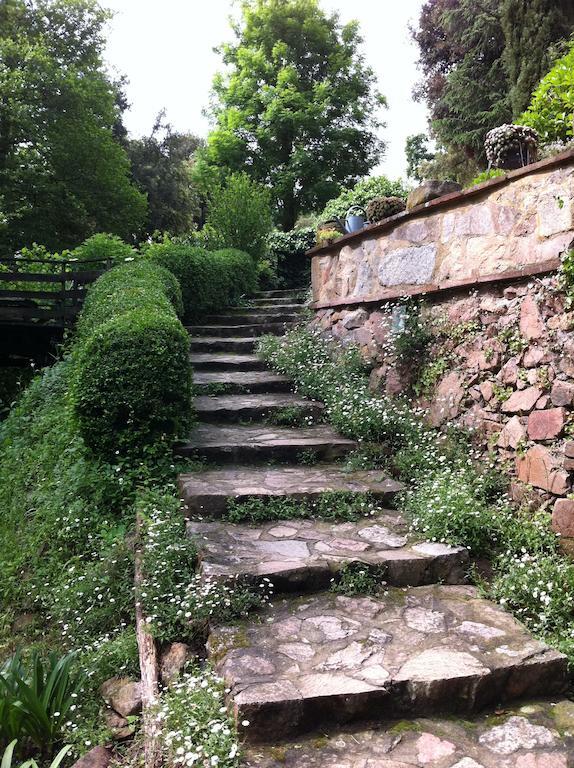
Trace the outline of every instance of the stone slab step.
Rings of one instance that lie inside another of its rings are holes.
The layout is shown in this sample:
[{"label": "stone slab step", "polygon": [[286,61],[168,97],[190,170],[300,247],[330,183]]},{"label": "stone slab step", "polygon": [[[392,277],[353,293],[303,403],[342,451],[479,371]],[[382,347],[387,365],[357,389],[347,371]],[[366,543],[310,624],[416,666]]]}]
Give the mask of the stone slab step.
[{"label": "stone slab step", "polygon": [[229,427],[212,424],[199,424],[193,431],[187,443],[182,443],[176,446],[176,453],[183,455],[193,455],[223,464],[238,464],[261,463],[272,461],[283,461],[300,462],[303,453],[306,457],[313,454],[317,461],[333,461],[345,456],[357,446],[355,442],[341,437],[328,426],[322,425],[301,429],[292,429],[276,427],[234,425]]},{"label": "stone slab step", "polygon": [[208,352],[212,353],[219,352],[224,352],[230,354],[252,353],[259,339],[251,336],[249,337],[190,337],[190,349],[192,353],[203,353]]},{"label": "stone slab step", "polygon": [[489,712],[467,719],[418,718],[411,721],[389,722],[380,726],[358,730],[350,727],[326,734],[321,732],[290,742],[249,748],[244,757],[245,768],[367,768],[444,768],[448,766],[454,768],[569,768],[574,754],[574,702],[562,699],[557,701],[539,700],[526,702],[500,712]]},{"label": "stone slab step", "polygon": [[311,502],[326,492],[370,493],[379,500],[388,502],[392,496],[404,488],[401,484],[389,478],[381,471],[364,471],[346,472],[342,467],[335,465],[315,466],[271,467],[238,467],[209,470],[179,475],[180,495],[191,514],[206,515],[214,518],[224,515],[230,498],[239,501],[249,498],[267,499],[277,497],[287,497]]},{"label": "stone slab step", "polygon": [[305,305],[302,299],[298,299],[298,297],[264,297],[260,298],[256,298],[252,299],[252,304],[256,307],[277,307],[281,308],[286,306],[297,307],[304,307]]},{"label": "stone slab step", "polygon": [[[254,303],[252,309],[255,313],[263,315],[279,315],[287,313],[299,315],[304,308],[304,303],[268,303],[269,299],[263,299],[258,301],[261,303]],[[232,313],[243,313],[245,310],[236,310]],[[289,299],[281,299],[280,302],[289,302]]]},{"label": "stone slab step", "polygon": [[263,421],[273,415],[287,408],[295,408],[301,411],[304,415],[315,419],[319,419],[324,408],[323,404],[316,401],[307,400],[292,393],[264,394],[238,395],[201,396],[195,398],[194,405],[199,420],[205,422],[224,422],[231,423],[241,421]]},{"label": "stone slab step", "polygon": [[217,371],[225,370],[234,372],[239,371],[261,371],[267,368],[266,363],[256,355],[236,354],[228,354],[220,352],[218,353],[192,353],[189,358],[193,368],[197,371]]},{"label": "stone slab step", "polygon": [[255,299],[265,298],[266,299],[289,298],[298,298],[304,295],[306,291],[306,288],[300,288],[298,289],[288,289],[276,290],[260,291],[255,295]]},{"label": "stone slab step", "polygon": [[[290,592],[313,592],[328,588],[343,566],[350,563],[377,567],[383,581],[390,585],[404,587],[438,583],[465,584],[469,561],[468,551],[461,547],[453,548],[440,543],[422,542],[416,543],[409,539],[407,527],[396,513],[388,512],[354,522],[334,523],[318,520],[293,519],[280,522],[274,521],[259,525],[233,524],[226,522],[189,521],[187,530],[197,543],[201,563],[200,572],[204,578],[221,580],[232,585],[236,580],[255,586],[265,577],[270,579],[275,594]],[[210,509],[206,504],[204,512],[209,515]],[[397,484],[387,481],[391,489]]]},{"label": "stone slab step", "polygon": [[199,371],[194,374],[193,383],[195,391],[199,394],[215,385],[219,385],[225,388],[225,393],[260,393],[289,392],[292,388],[292,382],[287,378],[269,371]]},{"label": "stone slab step", "polygon": [[401,589],[391,588],[385,598],[347,597],[330,593],[276,601],[253,621],[212,628],[208,644],[210,656],[226,683],[240,730],[252,741],[271,741],[327,725],[354,721],[452,713],[459,717],[523,697],[560,695],[568,681],[566,657],[530,636],[524,627],[499,607],[479,597],[473,586],[434,586]]},{"label": "stone slab step", "polygon": [[244,337],[249,337],[265,335],[283,335],[290,324],[266,322],[268,323],[229,325],[205,325],[187,326],[187,329],[191,336],[202,337],[235,337],[239,336]]},{"label": "stone slab step", "polygon": [[255,311],[249,312],[245,311],[240,314],[211,315],[204,318],[206,325],[213,325],[237,326],[244,325],[257,325],[273,323],[295,323],[300,320],[300,314],[292,312],[285,312],[268,314]]}]

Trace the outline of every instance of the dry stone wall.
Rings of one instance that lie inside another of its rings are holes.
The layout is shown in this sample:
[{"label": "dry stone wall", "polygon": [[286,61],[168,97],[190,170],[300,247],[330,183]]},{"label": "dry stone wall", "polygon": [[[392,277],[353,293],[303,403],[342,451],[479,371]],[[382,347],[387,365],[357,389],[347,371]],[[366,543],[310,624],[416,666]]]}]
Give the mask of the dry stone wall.
[{"label": "dry stone wall", "polygon": [[[554,526],[574,553],[574,316],[558,270],[543,267],[549,257],[559,264],[559,259],[574,243],[574,160],[571,156],[561,167],[527,175],[453,210],[438,207],[422,219],[401,224],[374,237],[367,232],[364,239],[313,257],[314,294],[318,299],[313,323],[339,340],[356,343],[372,365],[371,388],[394,396],[409,391],[434,427],[455,424],[473,431],[482,450],[494,453],[511,475],[511,493],[515,499],[551,505]],[[394,348],[400,287],[411,289],[416,282],[421,286],[421,323],[433,333],[426,361],[422,368],[397,362]],[[371,296],[382,286],[400,286],[389,299],[357,301],[341,300],[341,296]],[[441,279],[468,276],[449,288],[440,288]],[[519,266],[535,266],[521,274]],[[485,270],[490,277],[481,283]],[[426,294],[429,281],[435,282]]]}]

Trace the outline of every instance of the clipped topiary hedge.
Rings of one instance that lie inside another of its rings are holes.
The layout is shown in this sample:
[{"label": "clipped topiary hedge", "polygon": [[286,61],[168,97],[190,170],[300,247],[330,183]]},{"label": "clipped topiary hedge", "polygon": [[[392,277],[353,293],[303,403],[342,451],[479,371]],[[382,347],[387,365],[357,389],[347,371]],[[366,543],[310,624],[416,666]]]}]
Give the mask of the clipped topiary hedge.
[{"label": "clipped topiary hedge", "polygon": [[113,268],[97,280],[90,290],[78,324],[76,342],[72,350],[74,370],[70,391],[72,406],[77,427],[87,446],[97,455],[109,459],[124,455],[142,454],[156,443],[181,437],[190,426],[191,412],[191,372],[189,360],[189,337],[176,315],[181,309],[181,294],[177,282],[167,270],[148,262],[134,262]]},{"label": "clipped topiary hedge", "polygon": [[242,296],[249,296],[257,290],[257,274],[256,263],[248,254],[238,250],[229,248],[211,252],[199,247],[171,243],[152,244],[144,251],[147,258],[171,271],[179,281],[182,291],[185,320],[200,320],[205,314],[212,314],[226,307],[236,305]]}]

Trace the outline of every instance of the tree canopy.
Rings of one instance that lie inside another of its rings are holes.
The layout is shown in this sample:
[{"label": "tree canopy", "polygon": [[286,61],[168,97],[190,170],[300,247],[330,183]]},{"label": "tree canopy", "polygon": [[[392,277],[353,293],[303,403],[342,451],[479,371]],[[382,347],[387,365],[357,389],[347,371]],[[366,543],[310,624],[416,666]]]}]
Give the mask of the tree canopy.
[{"label": "tree canopy", "polygon": [[211,109],[215,124],[198,169],[223,169],[223,173],[243,170],[272,190],[278,220],[285,231],[291,229],[301,211],[320,208],[344,186],[352,185],[378,162],[384,147],[377,137],[379,108],[385,101],[376,89],[374,72],[366,65],[360,50],[361,40],[356,22],[342,26],[336,14],[326,15],[316,0],[244,0],[241,19],[234,29],[237,40],[219,49],[229,72],[215,76]]},{"label": "tree canopy", "polygon": [[150,136],[130,140],[127,144],[128,154],[131,160],[133,176],[137,184],[147,195],[149,210],[145,233],[150,235],[157,231],[178,235],[191,231],[201,213],[200,195],[192,180],[193,157],[195,152],[203,143],[199,138],[189,133],[173,132],[171,125],[165,121],[165,112],[161,111],[157,117]]},{"label": "tree canopy", "polygon": [[129,239],[139,230],[146,213],[146,197],[131,183],[129,158],[114,137],[119,117],[119,90],[104,72],[101,56],[103,42],[102,31],[107,15],[94,0],[5,0],[0,6],[0,246],[9,252],[38,241],[53,250],[75,246],[94,232],[104,230]]}]

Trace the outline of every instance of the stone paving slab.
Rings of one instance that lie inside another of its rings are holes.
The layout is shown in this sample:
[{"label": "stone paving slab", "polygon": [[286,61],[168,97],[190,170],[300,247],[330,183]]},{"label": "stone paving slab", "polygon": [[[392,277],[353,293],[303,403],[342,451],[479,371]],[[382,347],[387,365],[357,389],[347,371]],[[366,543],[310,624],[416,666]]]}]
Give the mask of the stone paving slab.
[{"label": "stone paving slab", "polygon": [[530,636],[522,625],[496,605],[481,598],[473,587],[436,585],[402,589],[391,588],[385,598],[346,597],[329,593],[294,599],[279,600],[254,620],[212,629],[208,644],[210,656],[227,683],[239,729],[244,721],[251,722],[244,735],[251,740],[270,741],[329,724],[444,713],[469,714],[498,703],[525,697],[560,694],[568,682],[566,657]]},{"label": "stone paving slab", "polygon": [[316,419],[320,418],[324,407],[322,403],[305,399],[292,393],[279,393],[269,394],[262,393],[256,394],[205,396],[196,397],[194,401],[194,407],[200,421],[218,422],[261,421],[286,408],[296,408],[302,411],[305,415]]},{"label": "stone paving slab", "polygon": [[241,313],[236,312],[228,314],[206,316],[204,319],[205,324],[210,325],[223,325],[232,326],[249,324],[288,323],[295,323],[301,318],[299,313],[287,311],[273,313],[271,317],[268,313],[260,313],[257,308],[252,310],[245,310]]},{"label": "stone paving slab", "polygon": [[253,747],[247,751],[243,765],[247,768],[571,768],[574,764],[574,702],[566,700],[529,703],[497,714],[491,713],[472,719],[420,719],[388,723],[368,729],[349,732],[345,730],[327,735],[320,733],[295,743],[279,744],[273,747]]},{"label": "stone paving slab", "polygon": [[287,378],[269,371],[196,371],[193,377],[193,384],[198,392],[212,385],[224,385],[228,393],[249,393],[262,392],[266,393],[279,392],[291,392],[293,383]]},{"label": "stone paving slab", "polygon": [[194,428],[188,442],[176,445],[176,453],[183,455],[194,455],[213,461],[224,463],[244,464],[253,462],[284,461],[299,462],[303,452],[313,454],[318,461],[332,461],[343,457],[356,447],[356,443],[340,436],[330,426],[322,425],[297,429],[266,426],[262,425],[247,426],[241,425],[226,426],[214,424],[199,424]]},{"label": "stone paving slab", "polygon": [[[288,313],[294,314],[299,313],[303,310],[304,306],[301,302],[294,302],[288,298],[277,300],[271,304],[269,299],[261,299],[253,300],[253,309],[259,314],[272,315]],[[234,310],[233,314],[237,313],[240,314],[244,312],[244,310]]]},{"label": "stone paving slab", "polygon": [[193,354],[195,352],[200,353],[207,352],[212,353],[216,352],[237,353],[248,353],[253,351],[258,340],[255,336],[239,337],[232,336],[230,337],[190,337],[190,349]]},{"label": "stone paving slab", "polygon": [[275,593],[316,591],[329,588],[331,581],[345,564],[353,562],[385,570],[381,580],[392,586],[417,586],[436,583],[460,584],[465,582],[469,561],[468,550],[429,542],[415,542],[408,534],[406,525],[396,513],[388,512],[354,522],[334,523],[316,520],[296,519],[268,522],[261,525],[233,524],[226,522],[189,521],[187,528],[188,534],[196,540],[201,562],[200,572],[204,578],[234,582],[237,578],[243,583],[258,584],[264,576],[271,580]]},{"label": "stone paving slab", "polygon": [[288,323],[282,323],[266,322],[266,323],[235,325],[206,325],[186,326],[187,330],[193,336],[224,337],[243,336],[241,337],[254,336],[259,336],[267,334],[274,335],[283,335],[290,324]]},{"label": "stone paving slab", "polygon": [[254,354],[230,354],[223,352],[217,353],[191,353],[189,359],[193,368],[198,371],[204,371],[227,370],[232,372],[239,371],[261,371],[267,368],[265,361]]},{"label": "stone paving slab", "polygon": [[254,467],[238,467],[207,470],[179,476],[180,493],[190,513],[215,518],[225,513],[230,498],[240,501],[247,498],[257,498],[261,499],[284,496],[308,501],[317,498],[326,492],[370,493],[381,501],[388,501],[396,493],[403,489],[403,485],[391,479],[381,471],[358,471],[350,472],[337,465],[320,465],[316,466]]}]

